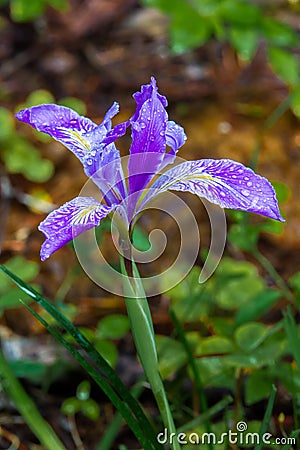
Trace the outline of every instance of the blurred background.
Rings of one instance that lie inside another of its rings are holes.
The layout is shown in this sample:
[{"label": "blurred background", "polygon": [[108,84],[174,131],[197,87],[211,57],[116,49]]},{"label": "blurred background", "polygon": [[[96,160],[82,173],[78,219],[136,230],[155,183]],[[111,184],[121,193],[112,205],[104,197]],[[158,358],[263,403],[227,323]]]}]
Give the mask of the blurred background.
[{"label": "blurred background", "polygon": [[[53,102],[68,106],[100,123],[106,111],[114,101],[120,102],[120,113],[114,120],[114,124],[127,120],[134,111],[133,93],[155,76],[161,93],[167,97],[169,118],[178,122],[185,128],[188,139],[178,155],[186,159],[230,158],[251,166],[275,185],[286,224],[229,212],[229,237],[223,269],[227,278],[211,282],[217,292],[217,281],[226,287],[235,277],[234,260],[241,269],[242,283],[229,288],[230,296],[224,299],[212,294],[213,313],[205,307],[194,315],[197,325],[184,313],[179,317],[191,332],[231,339],[229,331],[215,325],[226,317],[227,325],[236,320],[239,304],[250,304],[259,293],[271,291],[261,311],[236,323],[236,327],[258,320],[259,325],[269,327],[282,319],[281,310],[291,304],[297,319],[300,287],[300,214],[299,191],[300,165],[300,81],[299,62],[300,2],[296,0],[195,0],[190,2],[179,0],[0,0],[0,175],[1,197],[0,232],[0,261],[58,305],[72,321],[84,330],[130,386],[141,374],[128,329],[123,300],[100,289],[81,270],[71,245],[66,246],[44,263],[39,261],[39,250],[44,238],[36,227],[49,211],[78,195],[86,179],[79,161],[64,146],[14,120],[14,113],[25,106]],[[65,410],[60,408],[66,398],[74,396],[77,386],[85,377],[70,357],[51,340],[42,327],[18,301],[30,301],[0,274],[0,334],[3,352],[19,378],[65,442],[68,449],[80,448]],[[260,409],[252,405],[264,405],[270,385],[278,381],[280,394],[276,414],[283,413],[291,427],[295,425],[293,411],[298,405],[299,372],[287,387],[283,382],[288,373],[274,374],[271,358],[255,366],[231,363],[227,380],[213,382],[208,397],[211,405],[220,392],[236,392],[238,380],[245,382],[246,375],[255,373],[247,392],[246,407],[253,420],[259,419]],[[79,411],[78,428],[86,449],[93,449],[113,416],[112,406],[94,387],[92,391],[98,406],[90,416]],[[198,293],[183,285],[176,290],[151,300],[155,329],[162,337],[158,348],[163,348],[164,338],[174,332],[168,310],[170,303],[197,299]],[[16,434],[27,449],[36,440],[5,394],[0,391],[0,448],[9,448],[9,433]],[[164,376],[177,396],[174,380],[191,380],[183,371],[187,364],[183,357],[178,366],[176,341],[173,354],[162,354]],[[210,230],[205,211],[192,196],[185,196],[199,222],[203,251],[209,246]],[[154,216],[145,220],[136,238],[138,247],[147,246],[147,233],[159,222],[162,229],[170,227],[168,219]],[[272,362],[280,361],[285,368],[295,359],[286,350],[286,340]],[[152,267],[143,269],[146,274],[162,271],[173,252],[172,248]],[[198,411],[189,382],[186,393],[189,415]],[[121,433],[130,450],[136,445],[129,431],[123,427]],[[131,136],[125,136],[118,146],[122,155],[127,155]],[[105,226],[98,233],[109,259],[111,241],[102,238],[105,234]],[[208,383],[223,370],[209,364]],[[267,379],[265,390],[255,397],[254,386]],[[152,413],[153,403],[146,391],[143,395]],[[97,420],[97,432],[90,434],[91,420]],[[249,299],[241,300],[241,292],[250,289]],[[204,262],[202,253],[197,260],[197,268]],[[259,284],[252,293],[251,282]]]}]

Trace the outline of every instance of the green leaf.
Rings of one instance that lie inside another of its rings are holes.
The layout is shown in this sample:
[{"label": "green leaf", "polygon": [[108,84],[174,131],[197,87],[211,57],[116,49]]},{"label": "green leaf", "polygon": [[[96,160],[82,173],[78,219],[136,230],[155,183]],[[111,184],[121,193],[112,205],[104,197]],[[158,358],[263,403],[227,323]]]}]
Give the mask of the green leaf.
[{"label": "green leaf", "polygon": [[40,382],[46,377],[48,368],[44,363],[28,360],[15,360],[8,362],[13,371],[15,375],[19,378],[25,378],[34,382]]},{"label": "green leaf", "polygon": [[268,397],[269,397],[272,385],[272,378],[268,377],[265,370],[256,371],[251,373],[246,377],[245,384],[245,397],[246,405],[250,405],[254,403],[258,402]]},{"label": "green leaf", "polygon": [[159,359],[159,370],[163,379],[167,378],[170,375],[187,363],[187,355],[185,350],[182,344],[169,337],[158,335],[156,339],[157,350]]},{"label": "green leaf", "polygon": [[212,25],[209,20],[200,16],[193,8],[187,5],[185,11],[181,11],[173,15],[171,22],[170,29],[171,48],[175,54],[179,54],[202,45],[208,40],[212,33]]},{"label": "green leaf", "polygon": [[34,20],[44,12],[45,4],[43,0],[30,0],[30,3],[26,0],[11,0],[10,2],[11,18],[16,22],[26,22]]},{"label": "green leaf", "polygon": [[291,98],[290,106],[295,115],[299,118],[300,118],[300,85],[293,90]]},{"label": "green leaf", "polygon": [[52,94],[48,91],[43,89],[39,89],[34,91],[27,97],[26,102],[26,107],[30,107],[35,106],[42,104],[54,103],[55,99]]},{"label": "green leaf", "polygon": [[252,322],[239,326],[235,332],[235,339],[237,344],[241,349],[247,353],[251,352],[255,349],[263,342],[266,337],[268,330],[268,328],[263,324],[255,322]]},{"label": "green leaf", "polygon": [[24,303],[28,303],[32,302],[32,300],[28,295],[24,293],[19,291],[20,290],[14,287],[4,294],[0,295],[0,316],[2,315],[5,310],[23,306],[22,305],[22,301]]},{"label": "green leaf", "polygon": [[295,47],[299,45],[299,37],[296,31],[285,23],[279,21],[269,17],[264,16],[262,20],[261,31],[267,42],[273,45],[283,46],[290,47]]},{"label": "green leaf", "polygon": [[96,337],[100,339],[119,339],[125,336],[128,332],[130,328],[128,317],[124,315],[117,314],[113,314],[105,317],[98,322],[96,333]]},{"label": "green leaf", "polygon": [[15,125],[14,118],[11,112],[7,109],[3,107],[0,107],[0,141],[3,141],[8,139],[15,131]]},{"label": "green leaf", "polygon": [[243,304],[236,313],[234,322],[236,326],[243,325],[241,324],[259,319],[261,316],[271,309],[271,308],[277,301],[282,295],[280,291],[272,289],[267,289],[260,292],[252,299],[247,303]]},{"label": "green leaf", "polygon": [[294,291],[298,302],[300,301],[300,271],[298,272],[296,272],[293,276],[289,278],[288,283]]},{"label": "green leaf", "polygon": [[64,97],[66,98],[62,98],[58,103],[58,104],[72,109],[81,115],[85,115],[86,113],[86,107],[85,103],[81,100],[75,97]]},{"label": "green leaf", "polygon": [[240,309],[241,305],[246,303],[257,295],[261,291],[265,288],[265,284],[262,278],[260,278],[256,268],[253,264],[245,261],[240,261],[238,262],[230,258],[224,257],[221,261],[213,278],[209,281],[211,284],[212,294],[218,306],[228,310]]},{"label": "green leaf", "polygon": [[257,48],[259,40],[259,36],[256,29],[251,28],[247,29],[236,27],[230,27],[229,32],[229,39],[233,47],[237,52],[240,58],[245,61],[249,61],[253,58]]},{"label": "green leaf", "polygon": [[293,86],[297,86],[300,80],[299,77],[299,61],[297,56],[293,54],[288,51],[278,47],[272,46],[267,49],[268,58],[272,68],[277,75],[284,81],[289,85]]},{"label": "green leaf", "polygon": [[50,179],[52,176],[54,172],[54,167],[53,163],[49,160],[43,159],[37,159],[34,164],[31,164],[23,168],[23,173],[26,178],[31,181],[36,182],[44,182]]},{"label": "green leaf", "polygon": [[78,398],[74,397],[69,397],[71,398],[68,398],[62,403],[61,410],[63,414],[68,415],[73,415],[80,411],[82,406],[81,402]]},{"label": "green leaf", "polygon": [[92,399],[91,398],[86,401],[82,402],[80,411],[89,419],[95,421],[99,418],[100,413],[100,409],[98,404]]},{"label": "green leaf", "polygon": [[262,16],[260,9],[255,5],[246,1],[240,0],[236,0],[234,1],[230,0],[226,0],[222,2],[219,11],[219,13],[224,21],[230,24],[236,24],[242,26],[249,26],[251,25],[255,28],[257,28],[261,22]]},{"label": "green leaf", "polygon": [[95,348],[106,361],[110,366],[114,368],[116,365],[118,357],[118,353],[116,347],[112,342],[104,340],[97,339],[94,344]]},{"label": "green leaf", "polygon": [[[15,256],[9,260],[6,264],[6,266],[9,270],[13,272],[18,276],[22,276],[25,281],[31,281],[36,277],[39,272],[39,266],[37,262],[27,260],[22,256]],[[12,281],[2,272],[0,272],[0,293],[4,293],[12,285]],[[20,294],[19,297],[20,299]]]},{"label": "green leaf", "polygon": [[232,225],[229,231],[228,236],[230,243],[239,249],[243,251],[250,251],[256,247],[260,232],[258,227],[256,227],[250,224],[237,223]]},{"label": "green leaf", "polygon": [[136,225],[133,230],[132,239],[134,247],[141,251],[148,251],[151,247],[148,237],[145,231],[140,227]]},{"label": "green leaf", "polygon": [[47,3],[54,8],[58,10],[63,12],[63,11],[67,10],[68,6],[68,0],[47,0]]},{"label": "green leaf", "polygon": [[196,348],[195,353],[196,355],[215,354],[220,354],[232,352],[235,348],[233,342],[229,339],[225,337],[221,336],[209,336],[211,337],[204,338],[200,340]]},{"label": "green leaf", "polygon": [[78,385],[78,386],[76,390],[76,396],[79,400],[84,401],[88,400],[90,396],[91,386],[89,381],[85,380]]}]

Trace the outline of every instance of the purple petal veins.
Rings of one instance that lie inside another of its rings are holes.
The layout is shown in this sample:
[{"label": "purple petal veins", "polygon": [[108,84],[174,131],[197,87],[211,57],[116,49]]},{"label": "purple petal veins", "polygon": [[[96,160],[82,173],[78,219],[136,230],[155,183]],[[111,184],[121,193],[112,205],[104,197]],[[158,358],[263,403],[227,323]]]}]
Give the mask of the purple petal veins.
[{"label": "purple petal veins", "polygon": [[43,261],[49,257],[50,255],[77,236],[91,228],[98,226],[102,218],[106,217],[115,207],[101,204],[91,197],[76,197],[59,208],[51,212],[41,223],[38,228],[44,233],[46,239],[41,248],[41,260]]},{"label": "purple petal veins", "polygon": [[224,208],[237,209],[257,213],[277,220],[284,221],[280,214],[275,192],[272,186],[267,179],[257,174],[251,169],[246,167],[241,164],[228,159],[215,160],[213,159],[206,159],[197,161],[187,161],[171,169],[159,177],[153,185],[149,197],[144,200],[148,201],[156,195],[167,190],[187,191],[204,198]]}]

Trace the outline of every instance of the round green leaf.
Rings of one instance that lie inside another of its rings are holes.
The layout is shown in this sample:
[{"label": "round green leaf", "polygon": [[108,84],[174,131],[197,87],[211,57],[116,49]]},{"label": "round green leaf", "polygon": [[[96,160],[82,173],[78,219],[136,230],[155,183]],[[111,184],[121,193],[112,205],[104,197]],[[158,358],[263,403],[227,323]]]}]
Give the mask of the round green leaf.
[{"label": "round green leaf", "polygon": [[58,102],[58,103],[63,106],[70,108],[77,112],[77,113],[81,115],[85,115],[86,113],[86,108],[85,103],[81,100],[75,97],[66,97],[62,99]]},{"label": "round green leaf", "polygon": [[61,408],[62,413],[66,415],[73,415],[77,413],[77,412],[81,410],[81,402],[78,398],[74,397],[72,397],[65,400],[62,405]]},{"label": "round green leaf", "polygon": [[76,392],[76,396],[79,400],[84,401],[85,401],[88,399],[89,399],[91,387],[90,384],[90,382],[86,380],[83,380],[78,386]]},{"label": "round green leaf", "polygon": [[102,339],[119,339],[126,335],[130,329],[130,325],[127,316],[118,314],[113,314],[108,316],[107,316],[100,320],[97,327],[96,333],[96,337]]},{"label": "round green leaf", "polygon": [[81,412],[89,419],[95,421],[99,418],[100,413],[100,409],[98,404],[92,399],[91,398],[86,401],[82,402],[81,407]]},{"label": "round green leaf", "polygon": [[56,102],[53,96],[49,91],[43,89],[39,89],[34,91],[27,97],[26,104],[26,106],[29,107],[36,106],[44,103],[46,103],[44,104]]},{"label": "round green leaf", "polygon": [[266,337],[268,330],[268,328],[263,324],[255,322],[251,322],[240,326],[235,332],[235,339],[237,344],[241,349],[247,353],[255,349],[263,342]]}]

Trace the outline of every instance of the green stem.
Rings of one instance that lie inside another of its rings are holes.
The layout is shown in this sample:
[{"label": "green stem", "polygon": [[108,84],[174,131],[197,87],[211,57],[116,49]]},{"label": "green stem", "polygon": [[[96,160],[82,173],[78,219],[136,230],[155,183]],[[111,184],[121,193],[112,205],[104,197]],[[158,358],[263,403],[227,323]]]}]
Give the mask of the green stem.
[{"label": "green stem", "polygon": [[[175,437],[177,434],[170,408],[158,367],[158,360],[151,314],[148,303],[136,265],[132,262],[132,270],[134,278],[129,279],[125,266],[123,258],[121,258],[121,266],[124,277],[124,288],[125,298],[128,315],[130,321],[132,332],[138,355],[144,370],[146,376],[149,382],[164,424],[168,431],[169,435]],[[176,438],[173,437],[171,447],[174,450],[180,450],[180,446]]]},{"label": "green stem", "polygon": [[290,302],[294,303],[294,297],[292,293],[283,279],[276,270],[268,259],[261,253],[257,247],[253,249],[251,253],[268,273],[277,285],[282,291]]},{"label": "green stem", "polygon": [[27,394],[18,380],[4,357],[3,353],[0,350],[0,373],[1,383],[8,396],[11,398],[15,405],[29,427],[46,450],[66,450],[65,446],[62,443],[51,427],[43,418],[40,414],[34,402]]}]

